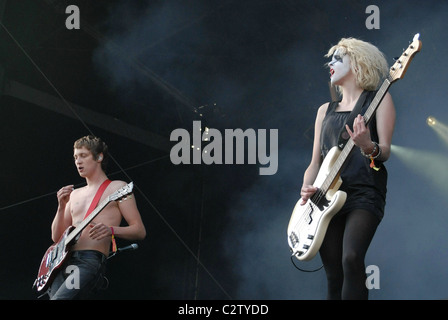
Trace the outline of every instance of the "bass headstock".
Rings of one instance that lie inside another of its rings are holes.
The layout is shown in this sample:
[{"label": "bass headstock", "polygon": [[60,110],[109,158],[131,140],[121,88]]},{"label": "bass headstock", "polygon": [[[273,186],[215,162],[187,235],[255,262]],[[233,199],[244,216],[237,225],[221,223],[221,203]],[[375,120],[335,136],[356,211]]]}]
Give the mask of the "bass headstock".
[{"label": "bass headstock", "polygon": [[420,34],[417,33],[414,37],[408,48],[404,51],[402,55],[395,61],[394,65],[390,68],[389,75],[389,79],[391,83],[398,80],[403,78],[406,72],[409,65],[416,53],[420,52],[423,43],[419,40]]}]

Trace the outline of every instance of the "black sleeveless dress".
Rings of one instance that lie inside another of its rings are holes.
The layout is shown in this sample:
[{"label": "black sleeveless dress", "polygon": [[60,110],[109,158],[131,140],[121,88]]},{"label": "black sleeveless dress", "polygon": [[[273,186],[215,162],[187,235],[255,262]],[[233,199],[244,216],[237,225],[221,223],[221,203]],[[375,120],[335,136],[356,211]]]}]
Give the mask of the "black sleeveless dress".
[{"label": "black sleeveless dress", "polygon": [[[341,175],[342,183],[340,190],[347,192],[347,200],[343,207],[338,213],[338,215],[344,214],[355,209],[364,209],[374,214],[381,220],[384,215],[384,210],[386,201],[387,183],[387,170],[383,163],[375,160],[375,165],[381,169],[377,171],[370,167],[370,160],[363,156],[358,147],[354,146],[354,149],[341,170]],[[340,101],[336,101],[330,103],[325,117],[322,124],[322,128],[320,140],[321,150],[321,154],[323,158],[327,155],[330,149],[338,144],[340,131],[345,125],[350,112],[338,112],[335,110]],[[375,116],[373,116],[369,124],[372,140],[378,142]],[[376,92],[371,92],[361,108],[361,115],[367,110],[373,97]]]}]

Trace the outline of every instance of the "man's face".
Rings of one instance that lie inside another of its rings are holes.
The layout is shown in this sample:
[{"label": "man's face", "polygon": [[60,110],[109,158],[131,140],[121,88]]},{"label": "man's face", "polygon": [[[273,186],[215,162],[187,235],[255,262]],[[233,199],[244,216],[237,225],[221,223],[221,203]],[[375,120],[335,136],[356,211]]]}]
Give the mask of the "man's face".
[{"label": "man's face", "polygon": [[79,173],[81,177],[85,177],[87,176],[96,169],[99,164],[97,160],[94,159],[92,154],[87,148],[83,147],[79,148],[75,148],[74,151],[74,158],[75,164]]},{"label": "man's face", "polygon": [[339,49],[335,51],[333,55],[332,60],[328,65],[330,68],[330,76],[331,82],[334,86],[339,84],[341,79],[342,79],[349,73],[351,69],[350,62],[350,57],[346,54],[342,54]]}]

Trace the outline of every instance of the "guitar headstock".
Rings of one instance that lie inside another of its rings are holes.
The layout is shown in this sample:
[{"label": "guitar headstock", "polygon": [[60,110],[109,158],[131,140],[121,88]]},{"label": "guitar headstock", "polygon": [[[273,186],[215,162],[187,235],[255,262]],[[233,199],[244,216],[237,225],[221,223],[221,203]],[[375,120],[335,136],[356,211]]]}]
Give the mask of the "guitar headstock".
[{"label": "guitar headstock", "polygon": [[133,182],[130,182],[130,183],[123,187],[119,189],[115,192],[109,196],[109,200],[112,201],[113,201],[121,200],[127,197],[127,195],[131,194],[133,189]]},{"label": "guitar headstock", "polygon": [[408,48],[404,51],[402,55],[396,61],[392,67],[390,68],[389,75],[391,83],[404,77],[404,75],[411,61],[416,53],[420,51],[422,43],[419,39],[420,34],[419,36],[418,32],[414,37]]}]

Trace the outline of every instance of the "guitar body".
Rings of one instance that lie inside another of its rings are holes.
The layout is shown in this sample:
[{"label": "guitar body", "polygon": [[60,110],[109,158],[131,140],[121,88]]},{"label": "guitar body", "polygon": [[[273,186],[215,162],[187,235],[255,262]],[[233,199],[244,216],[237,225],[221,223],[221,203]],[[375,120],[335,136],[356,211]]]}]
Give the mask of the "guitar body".
[{"label": "guitar body", "polygon": [[[301,205],[301,199],[296,203],[287,229],[288,243],[293,255],[300,260],[311,260],[317,253],[320,248],[329,224],[332,218],[342,207],[346,200],[346,193],[338,190],[342,182],[341,178],[338,176],[329,190],[321,197],[319,201],[314,202],[310,198],[305,205]],[[319,188],[328,175],[340,153],[339,147],[333,147],[325,158],[322,164],[316,179],[313,185]]]},{"label": "guitar body", "polygon": [[45,253],[43,257],[39,268],[38,275],[34,283],[38,291],[47,290],[51,284],[59,269],[68,258],[70,253],[69,248],[65,243],[68,236],[76,227],[71,226],[65,230],[59,241],[50,246]]}]

